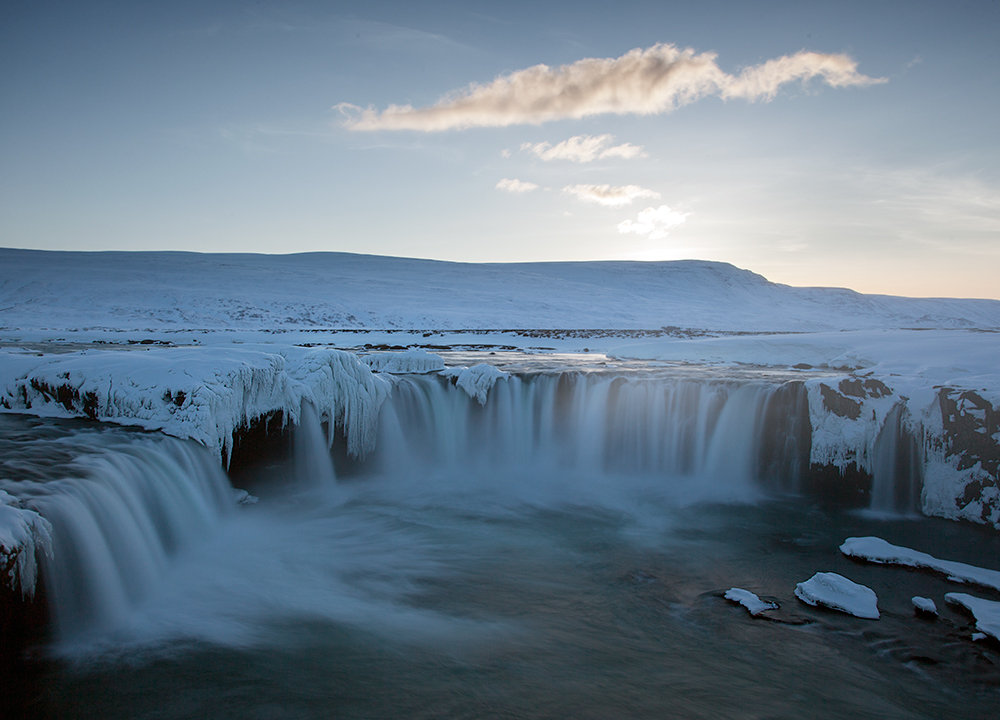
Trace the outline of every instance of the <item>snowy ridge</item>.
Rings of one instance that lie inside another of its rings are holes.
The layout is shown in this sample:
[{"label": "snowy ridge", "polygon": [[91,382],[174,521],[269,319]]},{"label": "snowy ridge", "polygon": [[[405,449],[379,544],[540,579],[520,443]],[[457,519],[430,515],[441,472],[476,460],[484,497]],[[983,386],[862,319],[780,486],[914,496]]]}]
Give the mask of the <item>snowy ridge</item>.
[{"label": "snowy ridge", "polygon": [[133,253],[77,253],[0,249],[0,327],[65,329],[104,328],[123,330],[150,329],[404,328],[417,329],[589,328],[654,329],[669,326],[745,332],[812,331],[898,327],[967,327],[1000,328],[1000,300],[915,299],[865,295],[844,289],[791,287],[772,283],[759,275],[724,263],[702,261],[473,264],[334,253],[271,256],[161,252]]}]

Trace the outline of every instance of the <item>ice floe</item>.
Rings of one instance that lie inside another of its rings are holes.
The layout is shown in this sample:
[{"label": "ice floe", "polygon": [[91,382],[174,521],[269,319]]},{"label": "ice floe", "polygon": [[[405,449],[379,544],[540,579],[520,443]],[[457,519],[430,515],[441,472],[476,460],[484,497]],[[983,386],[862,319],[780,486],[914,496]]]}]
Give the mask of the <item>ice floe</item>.
[{"label": "ice floe", "polygon": [[797,584],[795,594],[801,601],[814,606],[824,606],[866,619],[879,619],[880,615],[877,606],[877,595],[872,589],[854,582],[838,574],[821,571],[808,580]]}]

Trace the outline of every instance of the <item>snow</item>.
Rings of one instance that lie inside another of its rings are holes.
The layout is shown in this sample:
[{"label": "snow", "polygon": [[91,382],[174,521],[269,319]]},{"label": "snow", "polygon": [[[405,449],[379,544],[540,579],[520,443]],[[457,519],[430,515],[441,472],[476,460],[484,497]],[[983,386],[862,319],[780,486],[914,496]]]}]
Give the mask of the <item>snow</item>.
[{"label": "snow", "polygon": [[120,330],[158,329],[391,328],[442,329],[467,328],[659,328],[666,326],[734,331],[785,332],[914,327],[1000,327],[1000,301],[902,298],[866,295],[838,288],[796,288],[769,282],[761,276],[725,263],[691,260],[668,262],[607,262],[476,264],[332,253],[286,255],[210,254],[163,252],[128,253],[123,252],[81,253],[0,249],[0,327],[65,329],[102,327]]},{"label": "snow", "polygon": [[795,594],[801,601],[814,606],[824,606],[865,619],[879,619],[880,615],[877,606],[877,597],[874,591],[867,587],[856,583],[838,574],[820,571],[807,581],[797,584]]},{"label": "snow", "polygon": [[444,361],[440,356],[420,350],[411,350],[402,352],[388,352],[372,354],[361,358],[374,372],[396,374],[423,374],[443,370],[445,366]]},{"label": "snow", "polygon": [[919,596],[915,596],[911,598],[912,605],[919,611],[936,616],[938,613],[936,605],[932,599]]},{"label": "snow", "polygon": [[735,587],[728,590],[724,596],[726,599],[739,604],[746,608],[752,616],[757,616],[766,611],[779,608],[776,603],[763,601],[755,594],[749,591]]},{"label": "snow", "polygon": [[990,601],[962,593],[948,593],[944,596],[947,602],[960,605],[972,613],[977,622],[976,629],[1000,641],[1000,602]]},{"label": "snow", "polygon": [[906,548],[893,545],[877,537],[853,537],[847,539],[839,548],[845,555],[862,559],[876,563],[900,565],[910,567],[933,570],[946,575],[951,580],[964,583],[970,583],[993,589],[1000,590],[1000,572],[952,561],[940,560],[928,554]]},{"label": "snow", "polygon": [[23,596],[29,597],[34,595],[37,573],[36,552],[42,552],[51,557],[51,527],[48,521],[33,511],[19,507],[17,499],[0,489],[0,566],[8,567],[8,573],[4,581],[9,587],[20,588]]}]

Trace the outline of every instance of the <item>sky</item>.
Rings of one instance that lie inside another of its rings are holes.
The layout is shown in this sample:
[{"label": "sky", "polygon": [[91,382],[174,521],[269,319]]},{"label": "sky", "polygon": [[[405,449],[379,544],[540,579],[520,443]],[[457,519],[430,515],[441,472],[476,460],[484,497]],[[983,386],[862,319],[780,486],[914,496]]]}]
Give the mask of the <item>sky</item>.
[{"label": "sky", "polygon": [[848,287],[862,292],[919,296],[1000,298],[1000,2],[710,2],[268,2],[179,2],[11,2],[0,5],[0,246],[60,250],[169,250],[272,253],[335,251],[478,262],[705,259],[728,262],[789,285]]}]

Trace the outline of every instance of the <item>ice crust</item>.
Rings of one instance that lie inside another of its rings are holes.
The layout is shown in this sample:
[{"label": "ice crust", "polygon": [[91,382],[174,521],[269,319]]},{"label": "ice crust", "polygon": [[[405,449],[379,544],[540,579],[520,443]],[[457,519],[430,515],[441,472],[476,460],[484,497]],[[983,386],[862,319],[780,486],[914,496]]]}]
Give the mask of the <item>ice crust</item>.
[{"label": "ice crust", "polygon": [[960,605],[972,613],[977,622],[976,629],[1000,641],[1000,602],[990,601],[963,593],[948,593],[944,596],[947,602]]},{"label": "ice crust", "polygon": [[931,570],[944,574],[951,580],[964,583],[971,583],[1000,591],[1000,572],[957,562],[937,559],[929,554],[898,546],[893,545],[877,537],[853,537],[847,539],[839,548],[847,556],[863,559],[873,563],[891,564]]},{"label": "ice crust", "polygon": [[743,606],[753,616],[757,616],[768,610],[778,609],[778,605],[772,602],[763,601],[755,594],[749,591],[739,588],[734,587],[727,591],[724,596],[727,600],[735,602]]},{"label": "ice crust", "polygon": [[877,596],[873,590],[834,573],[820,572],[808,580],[797,584],[794,594],[802,601],[810,605],[827,607],[865,619],[879,619],[880,615],[877,606]]}]

